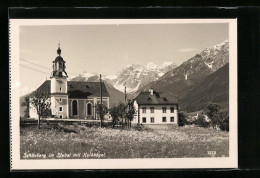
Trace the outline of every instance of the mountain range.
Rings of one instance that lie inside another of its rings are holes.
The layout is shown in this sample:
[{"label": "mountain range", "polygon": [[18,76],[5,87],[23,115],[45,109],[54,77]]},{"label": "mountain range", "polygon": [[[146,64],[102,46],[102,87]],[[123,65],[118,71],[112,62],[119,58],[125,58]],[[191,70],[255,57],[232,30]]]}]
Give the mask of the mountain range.
[{"label": "mountain range", "polygon": [[[201,53],[196,55],[183,63],[179,66],[168,72],[157,80],[147,85],[139,91],[143,90],[147,91],[150,87],[157,91],[166,92],[177,96],[180,101],[180,106],[186,106],[187,111],[195,111],[198,107],[189,102],[192,99],[186,99],[192,96],[194,97],[194,92],[199,96],[205,95],[205,97],[212,98],[213,95],[217,95],[219,87],[214,87],[217,83],[212,84],[213,90],[211,93],[198,93],[195,91],[204,91],[199,87],[204,87],[209,88],[208,84],[202,82],[209,82],[204,78],[216,72],[213,76],[217,77],[221,72],[217,71],[229,62],[229,41],[224,41],[224,42],[205,49]],[[228,85],[228,67],[225,67],[227,75],[220,78],[225,81]],[[223,101],[223,103],[228,103],[228,98],[224,97],[222,99],[227,101]],[[201,106],[206,104],[203,103],[196,103]],[[209,102],[212,100],[208,99],[207,101]]]},{"label": "mountain range", "polygon": [[181,98],[179,102],[181,109],[189,112],[201,110],[205,109],[206,106],[209,102],[218,103],[224,108],[228,110],[229,106],[229,62],[222,67],[216,71],[217,72],[212,73],[204,78],[199,82],[195,84],[191,90],[185,96]]},{"label": "mountain range", "polygon": [[[173,69],[177,66],[174,62],[165,62],[160,65],[157,65],[153,63],[148,63],[147,66],[142,66],[139,64],[132,64],[128,65],[116,74],[114,75],[103,75],[102,78],[107,83],[111,85],[118,90],[122,92],[126,91],[125,90],[125,86],[127,89],[126,93],[133,93],[150,83],[157,80],[167,72],[172,70]],[[99,81],[99,76],[97,73],[89,72],[83,72],[83,73],[76,76],[74,76],[70,78],[69,79],[73,81],[88,81],[90,82]]]}]

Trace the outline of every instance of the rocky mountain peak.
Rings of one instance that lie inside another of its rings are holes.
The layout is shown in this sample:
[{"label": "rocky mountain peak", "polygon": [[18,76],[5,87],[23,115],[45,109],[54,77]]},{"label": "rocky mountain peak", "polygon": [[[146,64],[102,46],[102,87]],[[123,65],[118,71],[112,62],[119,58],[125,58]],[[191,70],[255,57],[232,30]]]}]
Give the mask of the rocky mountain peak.
[{"label": "rocky mountain peak", "polygon": [[[143,87],[149,83],[157,80],[158,79],[167,72],[171,70],[177,66],[174,62],[165,62],[160,65],[159,66],[151,62],[144,66],[143,66],[139,64],[130,64],[126,66],[120,71],[114,75],[103,75],[103,80],[104,80],[118,90],[124,92],[125,87],[127,87],[127,92],[130,93],[134,92]],[[100,76],[96,73],[90,72],[86,72],[84,71],[83,73],[72,77],[71,80],[78,81],[98,81],[99,77]]]},{"label": "rocky mountain peak", "polygon": [[158,68],[159,67],[155,64],[151,62],[147,64],[146,69],[148,69],[153,70]]}]

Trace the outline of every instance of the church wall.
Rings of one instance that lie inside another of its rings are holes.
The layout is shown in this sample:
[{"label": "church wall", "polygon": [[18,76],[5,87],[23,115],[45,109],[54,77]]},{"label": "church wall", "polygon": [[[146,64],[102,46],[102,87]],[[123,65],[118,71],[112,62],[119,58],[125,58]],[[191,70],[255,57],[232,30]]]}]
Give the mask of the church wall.
[{"label": "church wall", "polygon": [[[64,78],[52,78],[51,81],[51,93],[58,93],[62,92],[63,93],[67,93],[67,80]],[[60,88],[61,86],[61,90],[60,92]],[[60,83],[58,82],[59,80],[60,82]]]},{"label": "church wall", "polygon": [[85,100],[78,100],[79,108],[79,112],[78,110],[79,114],[79,118],[82,119],[84,119],[86,117],[86,113],[85,108],[86,108],[85,104]]},{"label": "church wall", "polygon": [[[95,103],[96,104],[100,103],[100,99],[98,99],[95,97],[87,99],[76,99],[70,98],[68,102],[69,114],[69,118],[74,118],[85,119],[85,118],[89,119],[93,119],[95,116],[95,112],[93,107]],[[72,116],[72,102],[73,100],[77,100],[78,104],[78,116]],[[87,115],[87,104],[91,102],[92,112],[90,116]],[[105,106],[109,107],[108,101],[109,103],[108,97],[104,98],[102,102]]]},{"label": "church wall", "polygon": [[[93,118],[94,114],[94,107],[93,109],[94,104],[94,100],[92,99],[87,99],[85,103],[85,112],[87,117],[92,116]],[[91,115],[89,115],[87,114],[88,110],[87,106],[90,102],[91,104]]]},{"label": "church wall", "polygon": [[29,114],[30,118],[37,119],[38,117],[38,116],[35,106],[34,108],[30,102],[29,105]]},{"label": "church wall", "polygon": [[72,100],[69,100],[68,102],[69,108],[68,106],[69,110],[69,118],[72,118]]},{"label": "church wall", "polygon": [[[62,116],[62,118],[67,118],[67,97],[56,97],[55,100],[55,104],[57,111],[57,116],[59,119],[61,114]],[[59,107],[62,107],[62,111],[59,111]],[[61,102],[60,100],[61,98]]]},{"label": "church wall", "polygon": [[[110,107],[108,105],[108,100],[109,99],[106,98],[102,99],[103,106],[104,104],[106,107]],[[97,99],[97,104],[98,104],[102,101],[100,99]]]}]

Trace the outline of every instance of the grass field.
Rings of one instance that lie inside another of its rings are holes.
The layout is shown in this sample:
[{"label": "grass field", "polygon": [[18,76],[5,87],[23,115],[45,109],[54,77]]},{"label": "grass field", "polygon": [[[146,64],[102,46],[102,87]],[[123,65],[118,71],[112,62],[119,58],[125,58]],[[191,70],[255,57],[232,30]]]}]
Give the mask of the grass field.
[{"label": "grass field", "polygon": [[212,156],[221,157],[229,157],[229,133],[215,130],[196,127],[179,127],[171,125],[161,125],[145,126],[140,129],[133,127],[129,129],[116,128],[116,129],[109,128],[89,127],[78,125],[62,125],[60,124],[55,126],[51,125],[43,125],[39,131],[36,126],[23,126],[20,131],[21,137],[20,149],[21,153],[21,159],[33,159],[37,158],[50,159],[55,159],[59,158],[68,159],[102,158],[170,158],[193,157],[208,157]]}]

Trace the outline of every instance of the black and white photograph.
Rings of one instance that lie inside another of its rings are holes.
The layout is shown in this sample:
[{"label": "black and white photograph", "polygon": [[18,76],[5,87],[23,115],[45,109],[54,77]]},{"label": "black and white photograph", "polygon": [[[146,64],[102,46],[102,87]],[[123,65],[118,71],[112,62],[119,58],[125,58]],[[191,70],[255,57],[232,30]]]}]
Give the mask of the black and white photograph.
[{"label": "black and white photograph", "polygon": [[237,168],[237,60],[236,19],[122,19],[42,20],[10,19],[10,48],[11,115],[11,135],[12,149],[11,153],[13,169],[58,169],[141,168]]}]

